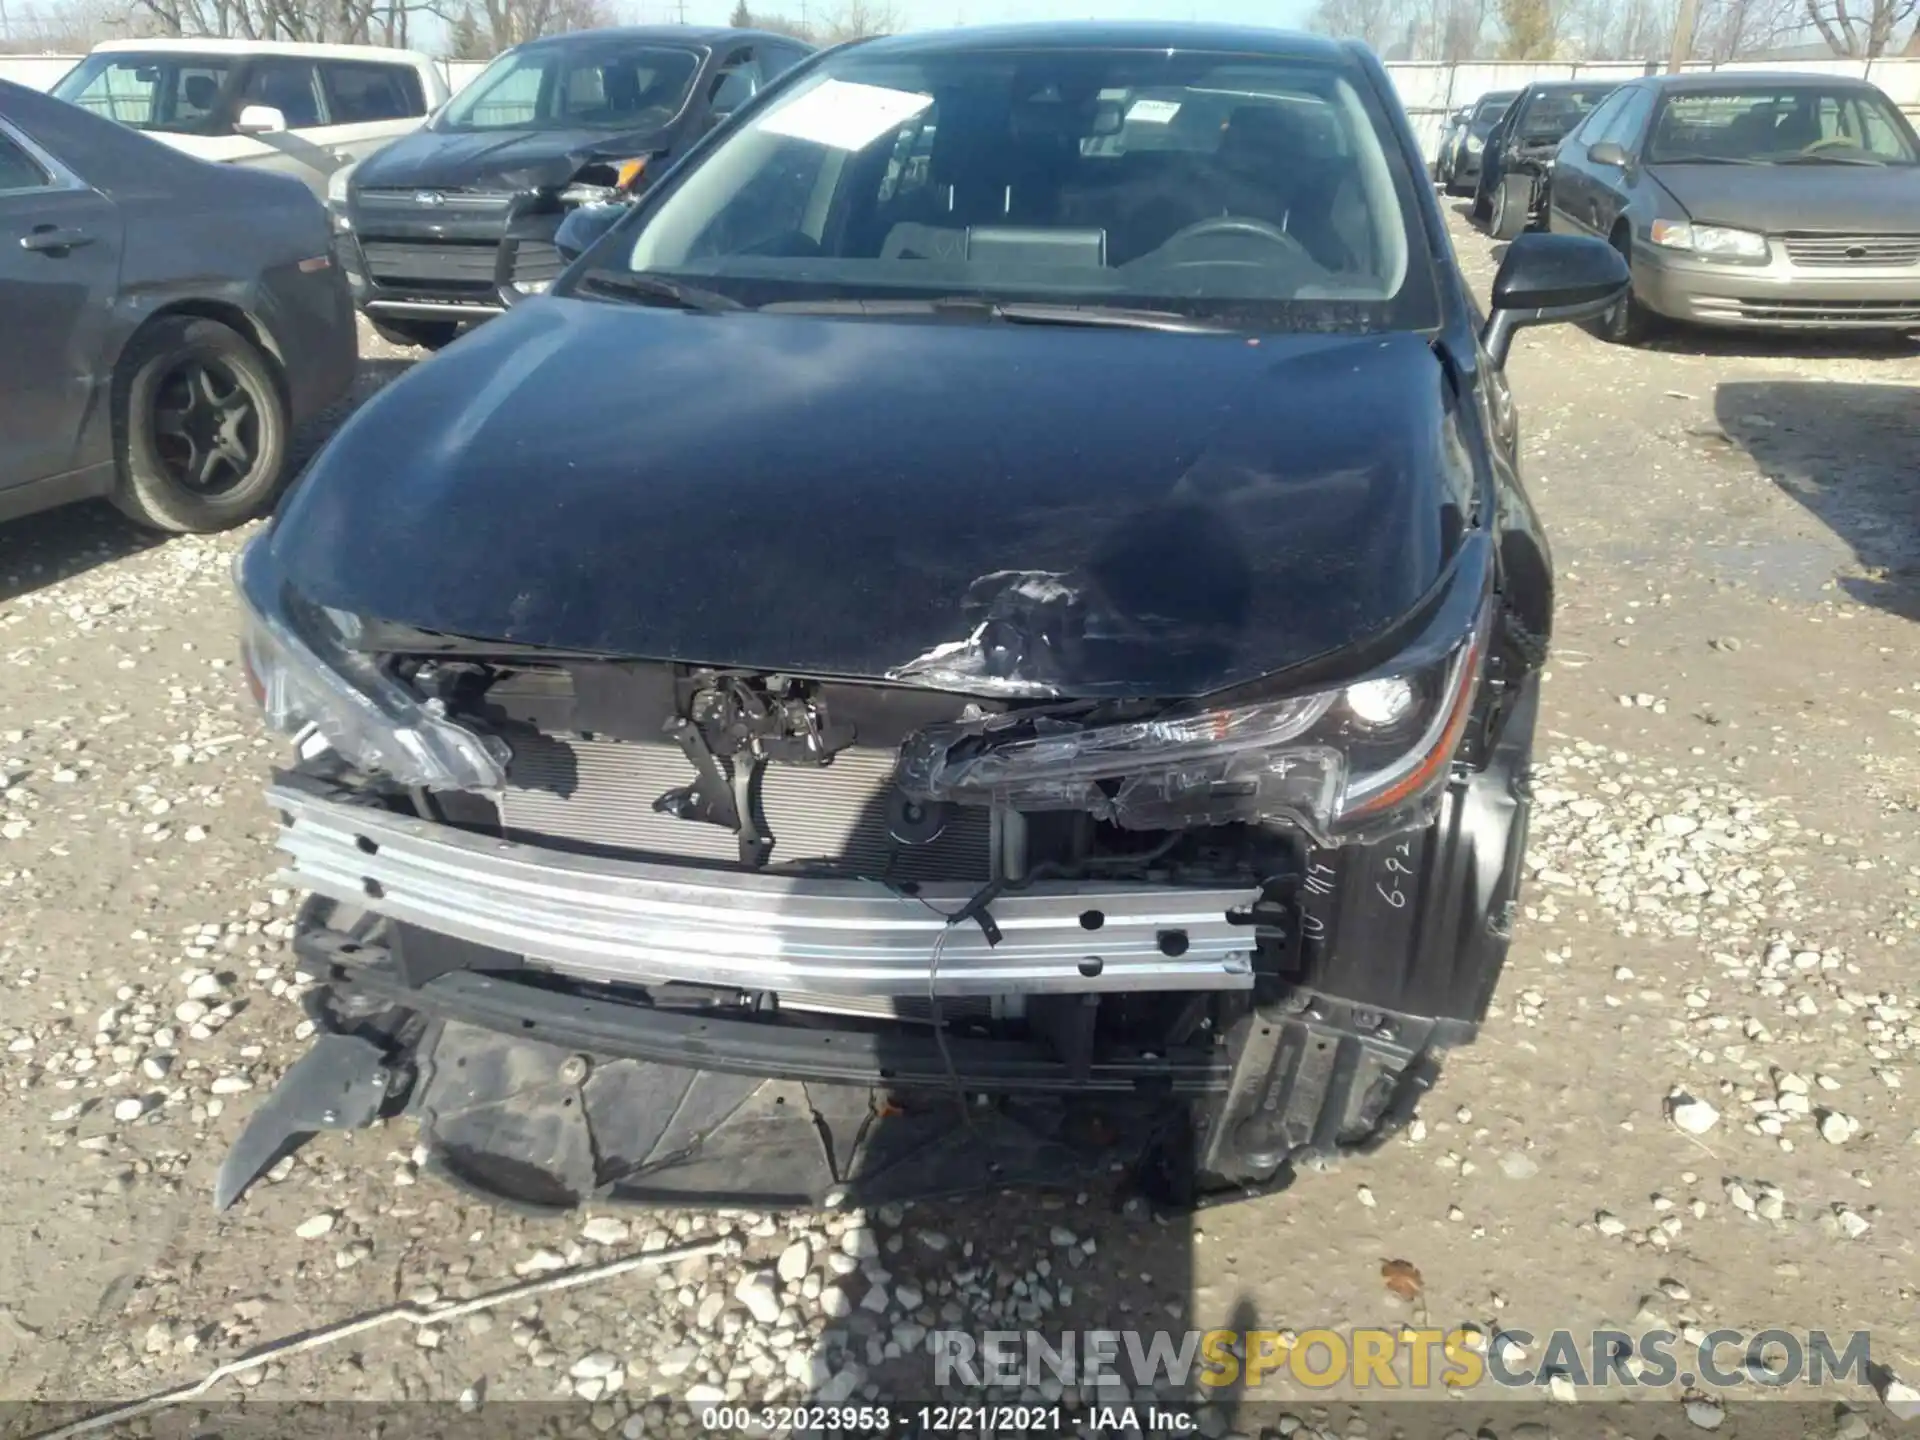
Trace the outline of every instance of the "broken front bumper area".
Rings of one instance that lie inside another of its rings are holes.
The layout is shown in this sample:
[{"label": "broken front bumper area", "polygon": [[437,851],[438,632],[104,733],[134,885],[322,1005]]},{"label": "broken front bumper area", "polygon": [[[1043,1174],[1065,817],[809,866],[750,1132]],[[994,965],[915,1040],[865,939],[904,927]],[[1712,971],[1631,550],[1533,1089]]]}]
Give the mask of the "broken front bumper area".
[{"label": "broken front bumper area", "polygon": [[[310,1133],[407,1115],[417,1120],[432,1171],[497,1202],[542,1210],[599,1202],[777,1206],[866,1205],[1013,1186],[1120,1187],[1174,1208],[1281,1187],[1304,1159],[1371,1147],[1410,1116],[1446,1048],[1473,1038],[1472,1022],[1419,1016],[1330,994],[1300,942],[1329,928],[1298,905],[1254,892],[1102,883],[1035,885],[998,896],[982,918],[952,924],[954,897],[891,892],[876,883],[655,866],[509,842],[401,814],[324,783],[289,776],[273,792],[294,882],[312,889],[294,936],[319,1041],[249,1122],[220,1176],[222,1207]],[[1150,1039],[1097,1024],[1103,1005],[1155,1016]],[[1455,921],[1459,876],[1451,861],[1433,878]],[[1324,876],[1307,874],[1300,902],[1328,894]],[[1376,883],[1356,864],[1352,887]]]}]

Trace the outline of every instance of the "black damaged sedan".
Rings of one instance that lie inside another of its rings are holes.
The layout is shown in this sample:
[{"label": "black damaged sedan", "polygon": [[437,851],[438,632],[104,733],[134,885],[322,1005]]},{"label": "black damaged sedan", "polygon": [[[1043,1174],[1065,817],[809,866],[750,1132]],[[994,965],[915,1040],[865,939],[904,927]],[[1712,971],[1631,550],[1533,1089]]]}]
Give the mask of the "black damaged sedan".
[{"label": "black damaged sedan", "polygon": [[874,40],[809,59],[733,116],[596,241],[555,286],[386,388],[341,430],[240,564],[247,668],[271,723],[297,739],[271,790],[289,877],[310,892],[296,936],[320,1038],[248,1124],[220,1177],[221,1205],[304,1134],[408,1113],[442,1176],[512,1204],[561,1208],[587,1199],[832,1205],[1116,1176],[1176,1205],[1281,1186],[1304,1158],[1368,1146],[1408,1116],[1448,1049],[1473,1039],[1509,947],[1527,815],[1526,774],[1554,610],[1549,552],[1515,470],[1515,420],[1501,366],[1516,328],[1602,312],[1626,282],[1619,254],[1591,238],[1529,234],[1511,245],[1483,318],[1458,271],[1411,132],[1374,57],[1348,44],[1219,26],[1051,25]]}]

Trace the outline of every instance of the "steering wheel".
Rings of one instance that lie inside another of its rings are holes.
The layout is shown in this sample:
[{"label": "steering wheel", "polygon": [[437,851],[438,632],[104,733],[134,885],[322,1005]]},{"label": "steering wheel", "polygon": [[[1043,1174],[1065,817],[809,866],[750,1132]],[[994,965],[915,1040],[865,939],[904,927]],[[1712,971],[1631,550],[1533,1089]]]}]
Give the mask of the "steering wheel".
[{"label": "steering wheel", "polygon": [[[1158,248],[1161,253],[1173,252],[1199,241],[1221,237],[1252,238],[1287,251],[1292,258],[1311,259],[1309,253],[1301,242],[1275,224],[1254,217],[1224,215],[1203,219],[1180,229]],[[1174,267],[1221,263],[1247,265],[1261,263],[1257,261],[1233,259],[1190,259],[1169,261],[1169,265]]]}]

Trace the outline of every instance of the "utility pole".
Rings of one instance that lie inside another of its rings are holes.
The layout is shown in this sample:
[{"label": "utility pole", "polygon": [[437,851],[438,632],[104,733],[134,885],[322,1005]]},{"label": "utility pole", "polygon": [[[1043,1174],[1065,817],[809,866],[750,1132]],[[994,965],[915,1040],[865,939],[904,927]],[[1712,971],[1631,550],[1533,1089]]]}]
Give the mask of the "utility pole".
[{"label": "utility pole", "polygon": [[1690,56],[1698,16],[1699,0],[1681,0],[1675,27],[1667,70],[1670,74],[1680,72]]}]

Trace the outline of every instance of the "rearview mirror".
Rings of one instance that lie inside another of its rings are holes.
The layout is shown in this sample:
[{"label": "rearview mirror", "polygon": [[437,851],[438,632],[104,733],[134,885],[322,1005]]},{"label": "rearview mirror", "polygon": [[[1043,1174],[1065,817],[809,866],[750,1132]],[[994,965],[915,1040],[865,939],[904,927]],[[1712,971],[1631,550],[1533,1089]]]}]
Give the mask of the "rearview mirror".
[{"label": "rearview mirror", "polygon": [[1491,312],[1481,339],[1492,362],[1504,365],[1514,335],[1520,328],[1594,318],[1604,313],[1625,294],[1631,278],[1624,257],[1607,242],[1593,237],[1534,232],[1520,235],[1511,242],[1493,283]]},{"label": "rearview mirror", "polygon": [[1625,168],[1628,162],[1628,158],[1624,150],[1618,143],[1611,141],[1601,141],[1594,144],[1588,149],[1587,157],[1592,163],[1613,168]]},{"label": "rearview mirror", "polygon": [[241,134],[259,134],[284,132],[289,128],[284,113],[276,107],[261,105],[247,105],[240,110],[234,129]]},{"label": "rearview mirror", "polygon": [[570,264],[606,234],[630,207],[627,203],[584,204],[567,213],[555,234],[554,244],[564,262]]}]

